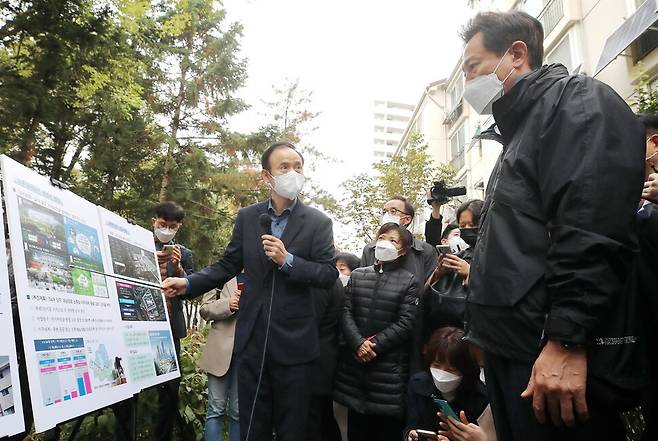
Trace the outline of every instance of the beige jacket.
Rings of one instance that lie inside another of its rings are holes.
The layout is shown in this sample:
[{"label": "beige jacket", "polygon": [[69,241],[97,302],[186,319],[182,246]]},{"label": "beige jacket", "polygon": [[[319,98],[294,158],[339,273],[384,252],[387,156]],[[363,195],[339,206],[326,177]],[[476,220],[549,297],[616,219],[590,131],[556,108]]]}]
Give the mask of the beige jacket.
[{"label": "beige jacket", "polygon": [[211,326],[205,347],[199,363],[200,368],[208,373],[218,377],[224,376],[227,372],[231,362],[234,340],[236,315],[230,311],[229,304],[230,295],[237,289],[237,282],[235,278],[225,284],[220,293],[218,299],[214,291],[204,297],[203,303],[200,309],[200,315],[205,320],[211,322]]}]

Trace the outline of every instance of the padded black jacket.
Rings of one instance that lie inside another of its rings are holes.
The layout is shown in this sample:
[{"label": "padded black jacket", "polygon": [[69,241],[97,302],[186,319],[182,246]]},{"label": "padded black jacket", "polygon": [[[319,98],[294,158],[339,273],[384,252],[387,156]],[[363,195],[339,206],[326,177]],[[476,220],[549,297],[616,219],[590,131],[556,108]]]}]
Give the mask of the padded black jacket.
[{"label": "padded black jacket", "polygon": [[[358,268],[353,272],[346,288],[345,305],[341,325],[346,344],[341,354],[334,392],[335,400],[353,410],[363,414],[400,417],[404,415],[406,389],[409,376],[409,344],[418,301],[418,286],[412,273],[401,267],[399,260],[389,264]],[[376,358],[368,363],[362,364],[356,361],[355,354],[360,345],[368,338],[375,344]]]}]

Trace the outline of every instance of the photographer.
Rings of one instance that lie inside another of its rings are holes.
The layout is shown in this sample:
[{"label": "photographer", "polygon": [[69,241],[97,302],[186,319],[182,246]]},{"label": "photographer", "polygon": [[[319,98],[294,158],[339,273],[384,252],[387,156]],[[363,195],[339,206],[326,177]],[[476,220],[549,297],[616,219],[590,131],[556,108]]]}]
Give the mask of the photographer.
[{"label": "photographer", "polygon": [[426,242],[433,246],[441,244],[443,219],[441,212],[441,207],[452,197],[465,195],[467,190],[463,187],[455,187],[451,188],[447,187],[443,181],[436,181],[431,189],[427,193],[427,202],[432,208],[430,219],[426,221],[425,228],[425,236]]},{"label": "photographer", "polygon": [[422,298],[423,311],[424,335],[428,336],[437,329],[445,326],[464,327],[468,275],[470,271],[470,264],[477,238],[477,234],[483,201],[477,199],[468,201],[462,204],[457,211],[458,230],[453,226],[446,227],[446,238],[450,237],[452,232],[458,231],[459,235],[447,240],[443,239],[451,249],[440,254],[438,265],[424,291]]}]

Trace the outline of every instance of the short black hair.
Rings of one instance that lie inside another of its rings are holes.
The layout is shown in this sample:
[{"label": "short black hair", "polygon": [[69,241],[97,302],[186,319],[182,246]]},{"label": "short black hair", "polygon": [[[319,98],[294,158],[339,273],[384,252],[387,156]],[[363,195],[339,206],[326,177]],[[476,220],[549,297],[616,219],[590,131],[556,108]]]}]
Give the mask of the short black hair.
[{"label": "short black hair", "polygon": [[510,12],[485,12],[479,13],[467,23],[460,33],[463,40],[466,44],[478,33],[482,32],[484,45],[487,50],[501,57],[508,50],[514,41],[523,41],[528,48],[529,62],[531,69],[537,69],[542,66],[544,51],[544,32],[541,22],[527,13],[520,11],[512,11]]},{"label": "short black hair", "polygon": [[459,225],[453,222],[453,223],[450,224],[446,226],[442,233],[441,238],[442,239],[448,239],[449,234],[454,230],[457,229],[459,229]]},{"label": "short black hair", "polygon": [[153,211],[156,218],[161,218],[167,221],[171,221],[182,222],[185,216],[185,212],[183,208],[178,204],[172,201],[167,201],[159,204],[154,207]]},{"label": "short black hair", "polygon": [[295,151],[300,157],[302,161],[302,166],[304,163],[304,158],[300,151],[296,147],[295,145],[287,141],[279,141],[272,144],[266,148],[261,157],[261,165],[264,170],[271,171],[271,166],[269,163],[270,157],[275,150],[286,147],[291,149]]},{"label": "short black hair", "polygon": [[412,242],[413,238],[410,232],[404,227],[392,222],[382,224],[377,233],[377,238],[382,234],[387,233],[391,231],[397,231],[399,234],[401,246],[402,250],[409,250]]},{"label": "short black hair", "polygon": [[407,198],[401,195],[395,195],[390,198],[390,200],[396,200],[400,201],[404,203],[405,211],[404,209],[405,213],[413,218],[414,218],[415,214],[415,210],[413,206],[408,200]]},{"label": "short black hair", "polygon": [[360,259],[356,255],[349,253],[345,252],[341,252],[336,254],[333,260],[335,265],[339,260],[345,263],[351,271],[353,271],[361,266],[360,263]]},{"label": "short black hair", "polygon": [[640,122],[645,126],[646,135],[651,136],[658,133],[658,115],[654,114],[643,113],[637,115]]},{"label": "short black hair", "polygon": [[471,211],[474,224],[479,225],[480,221],[481,213],[483,206],[483,201],[478,199],[474,199],[465,202],[457,209],[456,216],[457,223],[459,223],[459,219],[462,213],[466,211]]}]

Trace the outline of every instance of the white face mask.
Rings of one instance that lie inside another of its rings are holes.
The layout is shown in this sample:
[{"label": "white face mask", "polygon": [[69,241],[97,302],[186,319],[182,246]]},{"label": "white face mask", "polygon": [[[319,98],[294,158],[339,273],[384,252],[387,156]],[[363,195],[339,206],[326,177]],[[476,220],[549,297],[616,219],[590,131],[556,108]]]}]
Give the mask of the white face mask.
[{"label": "white face mask", "polygon": [[378,240],[375,247],[375,257],[378,261],[383,262],[392,262],[398,258],[398,251],[391,241],[384,240]]},{"label": "white face mask", "polygon": [[383,216],[381,220],[381,224],[380,226],[385,224],[388,223],[394,223],[398,225],[400,225],[401,217],[399,216],[393,215],[387,212],[383,215]]},{"label": "white face mask", "polygon": [[350,278],[350,276],[342,274],[339,274],[339,278],[344,288],[346,286]]},{"label": "white face mask", "polygon": [[158,241],[164,244],[169,243],[173,239],[177,232],[177,229],[165,228],[154,228],[154,233]]},{"label": "white face mask", "polygon": [[305,182],[305,176],[293,170],[292,170],[285,174],[277,176],[273,176],[274,182],[273,190],[278,194],[286,199],[293,200],[300,194]]},{"label": "white face mask", "polygon": [[449,244],[453,253],[457,253],[466,249],[470,247],[460,236],[453,236],[448,240],[448,244]]},{"label": "white face mask", "polygon": [[465,83],[464,91],[463,95],[465,100],[471,105],[478,114],[492,114],[492,104],[503,95],[504,83],[513,73],[514,69],[511,70],[505,79],[501,81],[497,76],[496,72],[507,52],[507,51],[500,60],[491,74],[479,76]]},{"label": "white face mask", "polygon": [[484,384],[486,384],[486,381],[484,368],[480,368],[480,381]]},{"label": "white face mask", "polygon": [[432,374],[433,381],[436,387],[442,394],[447,399],[454,398],[456,390],[460,385],[462,381],[462,376],[457,375],[440,369],[434,368],[430,368],[431,376]]}]

